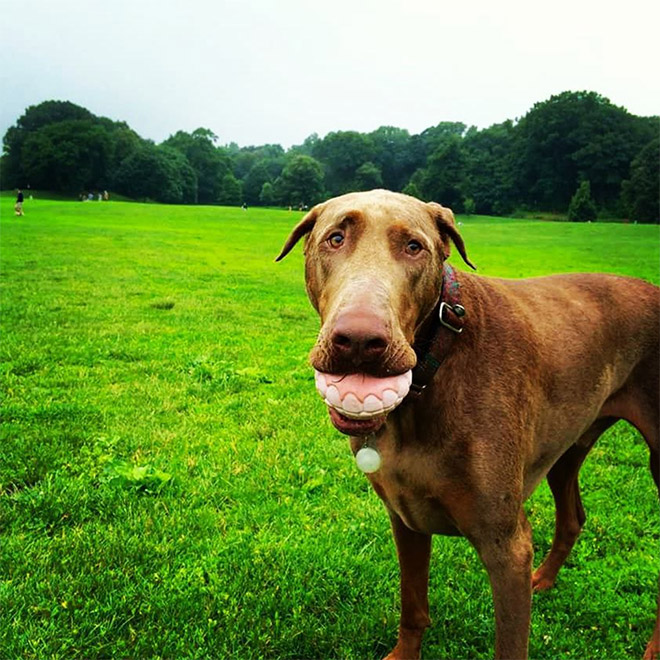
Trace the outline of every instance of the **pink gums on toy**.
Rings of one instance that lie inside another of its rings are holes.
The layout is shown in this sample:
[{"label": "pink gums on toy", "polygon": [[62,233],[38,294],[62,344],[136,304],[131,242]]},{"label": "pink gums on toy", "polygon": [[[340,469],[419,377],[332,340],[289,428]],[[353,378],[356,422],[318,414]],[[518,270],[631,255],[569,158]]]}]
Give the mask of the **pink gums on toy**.
[{"label": "pink gums on toy", "polygon": [[398,406],[408,394],[412,380],[412,371],[395,376],[378,378],[362,374],[338,375],[323,373],[315,370],[316,387],[326,404],[347,418],[357,420],[365,420],[384,415]]}]

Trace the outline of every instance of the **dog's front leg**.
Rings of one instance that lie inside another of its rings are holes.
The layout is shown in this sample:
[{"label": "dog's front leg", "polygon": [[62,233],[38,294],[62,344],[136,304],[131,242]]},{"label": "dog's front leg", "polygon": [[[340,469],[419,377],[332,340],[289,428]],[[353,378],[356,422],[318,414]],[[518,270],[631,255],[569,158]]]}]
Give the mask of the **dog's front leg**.
[{"label": "dog's front leg", "polygon": [[415,659],[420,657],[421,643],[425,628],[430,625],[428,598],[429,565],[431,550],[431,536],[411,531],[393,511],[390,515],[398,555],[400,570],[401,613],[398,640],[396,646],[385,660]]},{"label": "dog's front leg", "polygon": [[531,578],[533,554],[530,525],[521,509],[518,524],[512,532],[506,533],[506,526],[487,525],[476,538],[471,538],[487,570],[491,585],[494,604],[496,629],[495,636],[495,658],[517,660],[527,658],[531,607]]}]

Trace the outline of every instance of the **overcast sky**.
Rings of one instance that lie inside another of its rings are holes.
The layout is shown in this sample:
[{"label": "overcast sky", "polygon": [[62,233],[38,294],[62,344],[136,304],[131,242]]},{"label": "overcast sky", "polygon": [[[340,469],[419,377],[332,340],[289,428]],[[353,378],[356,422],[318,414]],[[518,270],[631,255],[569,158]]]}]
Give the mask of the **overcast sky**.
[{"label": "overcast sky", "polygon": [[441,121],[461,121],[481,128],[524,115],[534,103],[566,90],[594,90],[637,115],[660,114],[659,42],[660,4],[657,0],[596,1],[592,0],[468,0],[447,2],[424,0],[181,0],[0,0],[3,21],[0,75],[0,131],[2,135],[30,105],[50,99],[69,100],[103,116],[125,121],[142,136],[160,142],[176,131],[207,127],[218,135],[220,144],[235,142],[242,146],[267,143],[298,144],[314,131],[321,136],[333,130],[371,131],[382,125],[394,125],[416,133]]}]

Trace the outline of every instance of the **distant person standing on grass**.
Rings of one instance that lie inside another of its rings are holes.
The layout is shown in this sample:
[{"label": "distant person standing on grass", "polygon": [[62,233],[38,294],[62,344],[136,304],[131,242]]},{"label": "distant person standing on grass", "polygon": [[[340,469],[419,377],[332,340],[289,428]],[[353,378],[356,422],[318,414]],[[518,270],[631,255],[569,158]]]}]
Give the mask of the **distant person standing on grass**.
[{"label": "distant person standing on grass", "polygon": [[17,193],[17,197],[15,205],[15,212],[16,216],[24,216],[23,207],[24,200],[24,196],[22,190],[18,188]]}]

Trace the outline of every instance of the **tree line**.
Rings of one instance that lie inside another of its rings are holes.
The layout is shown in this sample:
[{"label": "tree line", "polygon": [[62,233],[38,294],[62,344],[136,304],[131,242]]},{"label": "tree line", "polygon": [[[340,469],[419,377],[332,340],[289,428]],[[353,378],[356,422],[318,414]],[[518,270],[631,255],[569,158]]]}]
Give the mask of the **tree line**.
[{"label": "tree line", "polygon": [[563,92],[535,105],[519,121],[508,120],[481,130],[458,122],[442,122],[412,136],[407,130],[386,125],[372,132],[335,131],[322,138],[315,134],[287,150],[277,144],[241,147],[234,143],[219,145],[217,136],[207,128],[175,133],[160,144],[142,138],[125,123],[96,116],[84,108],[66,101],[47,101],[29,108],[4,135],[0,175],[2,189],[28,187],[76,194],[107,189],[137,200],[194,204],[310,206],[326,198],[347,192],[382,187],[445,204],[458,212],[503,215],[522,209],[566,213],[570,206],[589,209],[587,215],[573,213],[574,219],[595,218],[598,213],[645,222],[659,222],[658,195],[660,141],[658,117],[638,117],[594,92]]}]

